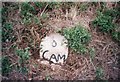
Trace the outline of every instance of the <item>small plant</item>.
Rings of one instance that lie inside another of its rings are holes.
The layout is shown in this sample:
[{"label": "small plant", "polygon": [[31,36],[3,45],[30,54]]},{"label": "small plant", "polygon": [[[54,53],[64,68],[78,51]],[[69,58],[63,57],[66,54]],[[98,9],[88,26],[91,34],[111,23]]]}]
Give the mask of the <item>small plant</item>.
[{"label": "small plant", "polygon": [[89,48],[89,51],[91,60],[93,60],[95,56],[95,49],[93,48]]},{"label": "small plant", "polygon": [[12,69],[13,68],[9,65],[11,65],[10,61],[8,57],[3,57],[1,58],[2,62],[2,75],[5,75],[9,73]]},{"label": "small plant", "polygon": [[120,32],[113,32],[112,37],[116,40],[120,42]]},{"label": "small plant", "polygon": [[98,16],[97,17],[92,23],[94,27],[98,27],[101,31],[107,33],[112,36],[112,37],[118,41],[120,41],[120,33],[119,35],[120,32],[116,30],[119,30],[119,28],[115,21],[120,19],[118,19],[120,16],[119,12],[117,8],[112,8],[114,9],[108,9],[102,12],[98,12]]},{"label": "small plant", "polygon": [[83,53],[87,51],[86,45],[88,44],[91,38],[91,37],[87,30],[79,25],[79,26],[74,27],[70,29],[64,29],[63,34],[66,38],[67,39],[68,39],[70,49],[71,48],[76,52],[81,53],[79,52]]},{"label": "small plant", "polygon": [[82,5],[81,3],[79,7],[80,11],[84,11],[88,9],[89,5],[88,3],[82,3]]},{"label": "small plant", "polygon": [[5,42],[12,41],[14,37],[12,34],[13,34],[13,27],[12,23],[8,22],[7,23],[8,12],[10,11],[9,7],[5,7],[7,6],[3,7],[1,10],[2,16],[2,22],[1,20],[2,24],[2,32],[1,30],[2,36],[2,42]]},{"label": "small plant", "polygon": [[16,49],[16,53],[19,57],[18,63],[19,61],[19,66],[17,66],[17,68],[20,72],[24,73],[28,72],[28,70],[26,66],[24,65],[29,62],[27,61],[30,59],[30,55],[28,50],[30,49],[28,48],[24,48],[26,49]]},{"label": "small plant", "polygon": [[101,8],[99,9],[103,11],[106,7],[106,3],[104,2],[100,2],[100,6]]},{"label": "small plant", "polygon": [[59,2],[48,2],[49,6],[47,7],[50,9],[59,8],[61,3]]},{"label": "small plant", "polygon": [[4,23],[2,29],[2,42],[4,42],[11,41],[13,37],[12,38],[13,27],[11,23]]},{"label": "small plant", "polygon": [[96,79],[102,79],[103,77],[103,69],[99,67],[97,67],[96,70]]},{"label": "small plant", "polygon": [[102,13],[106,16],[110,16],[114,19],[118,16],[119,12],[115,9],[108,9],[106,10]]},{"label": "small plant", "polygon": [[3,7],[1,10],[1,13],[2,17],[1,15],[2,21],[2,25],[5,21],[6,22],[8,12],[8,8],[7,7]]},{"label": "small plant", "polygon": [[51,80],[53,79],[49,76],[47,76],[46,75],[45,80]]},{"label": "small plant", "polygon": [[[29,3],[22,3],[21,6],[21,16],[23,20],[24,25],[25,24],[29,24],[33,22],[36,24],[40,24],[40,22],[39,18],[38,18],[35,16],[36,12],[35,8],[34,7],[34,6]],[[38,7],[38,5],[40,4],[36,3]]]},{"label": "small plant", "polygon": [[25,48],[24,50],[22,49],[17,49],[16,52],[18,56],[19,56],[21,60],[25,61],[29,59],[30,57],[29,58],[29,53],[28,49],[30,48]]},{"label": "small plant", "polygon": [[35,6],[39,8],[44,8],[46,4],[45,2],[34,2]]},{"label": "small plant", "polygon": [[108,15],[104,15],[104,14],[100,12],[98,17],[92,22],[94,27],[98,27],[102,32],[110,33],[110,32],[114,31],[115,27],[116,28],[114,23],[113,22],[113,17],[112,17]]},{"label": "small plant", "polygon": [[46,19],[50,16],[48,14],[44,13],[43,13],[41,17],[42,19]]},{"label": "small plant", "polygon": [[25,2],[21,4],[21,13],[23,16],[27,16],[27,14],[28,12],[32,14],[36,13],[35,9],[30,3],[26,2]]}]

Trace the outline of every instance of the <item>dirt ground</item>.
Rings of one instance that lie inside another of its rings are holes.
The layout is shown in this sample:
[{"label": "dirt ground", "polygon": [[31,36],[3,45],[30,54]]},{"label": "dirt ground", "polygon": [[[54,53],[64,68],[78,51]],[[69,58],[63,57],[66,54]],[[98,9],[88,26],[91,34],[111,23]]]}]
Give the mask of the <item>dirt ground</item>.
[{"label": "dirt ground", "polygon": [[[15,50],[10,46],[16,45],[18,48],[23,49],[27,47],[30,47],[30,59],[28,60],[28,64],[26,64],[27,68],[29,69],[28,73],[24,74],[21,73],[17,71],[13,68],[13,69],[9,74],[5,75],[2,76],[3,79],[16,79],[43,80],[68,80],[66,79],[73,80],[95,80],[96,78],[96,71],[97,67],[99,67],[103,69],[103,75],[102,79],[113,79],[111,80],[119,79],[120,70],[119,69],[118,61],[120,53],[120,46],[117,42],[113,41],[111,37],[109,35],[99,32],[96,28],[92,28],[91,21],[95,20],[96,14],[95,12],[97,8],[93,6],[89,6],[86,11],[80,11],[75,7],[71,7],[71,10],[70,8],[68,13],[66,8],[66,10],[61,8],[50,10],[52,11],[47,11],[47,15],[48,13],[49,15],[48,19],[41,19],[40,13],[42,12],[38,12],[36,15],[39,19],[40,17],[41,21],[42,27],[41,29],[40,26],[33,23],[29,24],[30,25],[25,25],[21,22],[22,20],[20,14],[20,9],[13,10],[11,6],[9,11],[7,21],[11,22],[13,25],[13,31],[12,36],[13,36],[17,37],[15,41],[7,42],[2,42],[2,48],[6,48],[2,51],[2,56],[8,56],[12,64],[13,67],[19,63],[17,63],[18,58],[15,53]],[[69,56],[63,65],[56,65],[52,63],[53,64],[46,65],[41,63],[41,60],[39,56],[39,46],[42,38],[50,34],[48,33],[58,32],[58,31],[63,29],[64,28],[70,28],[76,25],[80,24],[86,28],[90,33],[92,37],[92,38],[88,46],[89,47],[93,47],[95,50],[95,57],[92,61],[89,55],[89,53],[83,55],[73,52],[72,49],[69,49]],[[8,3],[3,3],[3,7],[12,5],[10,4],[12,3],[6,4]],[[15,4],[17,3],[13,3],[11,4]],[[112,6],[110,5],[108,4],[108,6]],[[33,41],[31,44],[31,40]]]}]

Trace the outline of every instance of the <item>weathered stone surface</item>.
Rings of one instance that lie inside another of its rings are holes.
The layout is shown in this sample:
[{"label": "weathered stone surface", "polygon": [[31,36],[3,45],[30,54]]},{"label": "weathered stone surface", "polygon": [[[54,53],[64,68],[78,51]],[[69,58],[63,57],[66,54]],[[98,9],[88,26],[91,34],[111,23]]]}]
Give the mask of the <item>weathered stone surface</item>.
[{"label": "weathered stone surface", "polygon": [[68,46],[67,48],[68,41],[64,38],[65,37],[57,33],[53,33],[51,34],[50,35],[45,37],[46,38],[43,38],[41,43],[40,46],[40,58],[49,60],[50,61],[54,63],[61,63],[61,64],[67,59],[68,55]]}]

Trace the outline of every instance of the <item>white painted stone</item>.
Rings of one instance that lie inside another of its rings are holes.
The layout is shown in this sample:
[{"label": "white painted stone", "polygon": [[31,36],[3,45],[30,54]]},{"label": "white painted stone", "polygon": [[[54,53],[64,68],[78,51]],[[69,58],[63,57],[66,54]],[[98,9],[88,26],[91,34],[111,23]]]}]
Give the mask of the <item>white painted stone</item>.
[{"label": "white painted stone", "polygon": [[41,43],[40,46],[40,58],[45,59],[46,59],[53,62],[54,63],[59,63],[63,64],[63,62],[67,59],[68,55],[68,47],[67,46],[68,42],[66,38],[65,40],[65,37],[57,33],[54,33],[50,34],[51,35],[44,37],[46,38],[43,38]]},{"label": "white painted stone", "polygon": [[50,65],[48,61],[44,60],[40,62],[42,63],[40,64],[49,65]]}]

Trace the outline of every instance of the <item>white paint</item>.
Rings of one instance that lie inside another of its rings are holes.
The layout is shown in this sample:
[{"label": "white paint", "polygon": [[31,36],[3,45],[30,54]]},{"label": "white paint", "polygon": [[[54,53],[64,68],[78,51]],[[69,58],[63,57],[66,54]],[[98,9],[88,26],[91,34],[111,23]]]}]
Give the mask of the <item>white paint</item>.
[{"label": "white paint", "polygon": [[[44,59],[43,58],[43,54],[44,54],[44,58],[48,60],[53,62],[54,63],[62,63],[63,65],[64,59],[66,60],[68,56],[68,46],[67,48],[68,41],[64,38],[65,37],[57,33],[52,33],[54,34],[49,34],[51,35],[44,37],[46,38],[43,38],[41,43],[40,46],[40,58]],[[53,58],[56,57],[56,59]],[[56,61],[57,58],[58,61]],[[50,57],[52,56],[52,58]],[[50,59],[51,58],[51,61]]]}]

